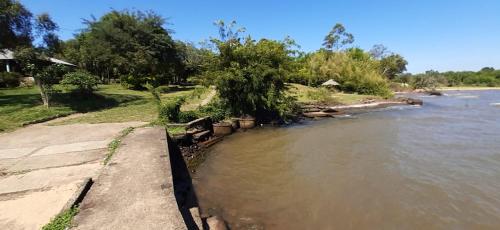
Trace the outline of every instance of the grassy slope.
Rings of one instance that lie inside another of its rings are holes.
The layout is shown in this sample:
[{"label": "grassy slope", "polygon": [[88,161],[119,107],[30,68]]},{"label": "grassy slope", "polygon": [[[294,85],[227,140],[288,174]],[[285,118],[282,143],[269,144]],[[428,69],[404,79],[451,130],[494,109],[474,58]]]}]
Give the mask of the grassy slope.
[{"label": "grassy slope", "polygon": [[[156,109],[151,94],[147,91],[137,91],[125,89],[118,85],[101,85],[95,97],[89,98],[76,98],[72,95],[68,93],[61,93],[54,96],[52,101],[53,105],[48,109],[44,108],[41,101],[38,89],[34,88],[0,89],[0,131],[7,131],[20,127],[25,123],[73,113],[86,113],[80,116],[66,120],[56,124],[81,123],[93,123],[114,122],[137,121],[153,121],[156,117]],[[168,100],[180,96],[188,96],[194,90],[191,88],[182,88],[175,91],[162,94],[162,100]]]},{"label": "grassy slope", "polygon": [[[319,88],[311,87],[303,85],[297,84],[289,84],[290,88],[290,94],[296,96],[299,102],[304,103],[313,103],[317,101],[309,97],[308,92],[316,92],[320,90]],[[346,104],[346,105],[359,103],[363,100],[368,99],[381,99],[377,96],[367,95],[352,94],[344,93],[334,93],[332,92],[330,96],[335,101],[341,104]]]}]

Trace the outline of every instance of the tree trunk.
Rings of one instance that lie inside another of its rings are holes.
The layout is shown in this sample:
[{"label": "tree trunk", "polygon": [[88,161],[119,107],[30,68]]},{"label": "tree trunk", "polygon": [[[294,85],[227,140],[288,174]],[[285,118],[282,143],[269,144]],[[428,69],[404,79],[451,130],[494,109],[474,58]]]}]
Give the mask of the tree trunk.
[{"label": "tree trunk", "polygon": [[49,100],[50,98],[48,93],[39,79],[35,79],[36,83],[39,88],[41,97],[42,99],[43,104],[47,109],[49,106]]}]

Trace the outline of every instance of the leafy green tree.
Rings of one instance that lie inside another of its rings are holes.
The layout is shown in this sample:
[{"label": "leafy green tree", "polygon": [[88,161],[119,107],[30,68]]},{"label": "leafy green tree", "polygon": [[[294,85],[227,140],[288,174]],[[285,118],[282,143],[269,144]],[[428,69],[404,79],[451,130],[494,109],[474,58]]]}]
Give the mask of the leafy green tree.
[{"label": "leafy green tree", "polygon": [[339,23],[338,22],[326,36],[325,36],[323,45],[326,49],[331,51],[334,49],[338,50],[339,49],[346,45],[352,44],[354,41],[354,36],[350,33],[348,33],[343,25]]},{"label": "leafy green tree", "polygon": [[402,72],[406,71],[406,67],[408,63],[401,55],[397,54],[391,54],[380,59],[380,63],[381,73],[389,79],[392,80],[399,74],[404,73]]},{"label": "leafy green tree", "polygon": [[132,88],[141,88],[147,82],[158,84],[181,81],[180,76],[184,68],[177,52],[175,43],[170,35],[171,31],[165,27],[166,20],[154,12],[130,11],[118,11],[114,10],[99,18],[85,21],[87,28],[66,44],[64,50],[65,56],[78,63],[82,67],[94,74],[100,76],[102,80],[121,78],[122,82]]},{"label": "leafy green tree", "polygon": [[60,82],[60,84],[64,86],[73,92],[74,92],[81,95],[90,95],[96,90],[98,85],[98,81],[97,77],[88,73],[84,71],[76,71],[74,72],[66,73],[63,78]]},{"label": "leafy green tree", "polygon": [[0,0],[0,50],[5,49],[14,49],[19,46],[30,46],[33,39],[32,34],[32,13],[23,6],[19,1],[13,0]]},{"label": "leafy green tree", "polygon": [[312,85],[319,85],[329,79],[335,79],[340,85],[340,89],[347,92],[354,92],[362,94],[375,95],[379,95],[385,97],[390,97],[391,95],[387,82],[378,70],[378,61],[371,59],[368,53],[364,53],[359,49],[351,49],[346,52],[331,52],[323,50],[318,51],[312,54],[309,63],[312,79],[311,78]]},{"label": "leafy green tree", "polygon": [[[249,35],[246,39],[242,39],[234,33],[227,29],[223,23],[219,23],[219,30],[227,34],[221,34],[221,39],[212,39],[218,50],[218,55],[215,61],[215,68],[208,71],[211,75],[216,76],[215,82],[221,103],[225,107],[235,116],[249,115],[257,117],[260,120],[265,120],[282,118],[286,118],[293,108],[294,99],[285,95],[286,86],[285,81],[289,72],[292,59],[290,50],[287,42],[264,39],[257,41],[253,40]],[[234,27],[233,23],[230,27]]]}]

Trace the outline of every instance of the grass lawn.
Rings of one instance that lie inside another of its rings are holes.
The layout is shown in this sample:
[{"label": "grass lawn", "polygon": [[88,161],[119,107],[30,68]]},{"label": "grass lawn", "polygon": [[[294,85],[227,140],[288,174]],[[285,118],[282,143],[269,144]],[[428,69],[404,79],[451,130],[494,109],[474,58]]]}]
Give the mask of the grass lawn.
[{"label": "grass lawn", "polygon": [[312,87],[307,86],[299,84],[289,84],[290,89],[289,91],[290,95],[297,96],[298,102],[303,103],[312,103],[319,102],[319,100],[326,100],[332,103],[344,104],[347,105],[360,103],[364,100],[369,99],[382,99],[378,96],[368,95],[353,94],[337,92],[333,92],[327,91],[323,89]]},{"label": "grass lawn", "polygon": [[[47,109],[43,107],[39,93],[37,88],[0,89],[0,131],[8,131],[20,127],[25,123],[75,113],[85,113],[82,115],[53,124],[88,123],[121,122],[132,121],[152,121],[156,118],[157,114],[156,108],[151,95],[148,91],[140,91],[125,89],[118,85],[101,85],[98,90],[95,96],[88,98],[80,98],[68,93],[59,93],[54,95],[52,99],[52,106]],[[173,91],[161,94],[162,100],[167,100],[182,96],[190,96],[195,89],[192,87],[177,87]],[[192,100],[199,100],[197,96]],[[54,88],[58,89],[58,85]],[[200,97],[203,97],[203,92]]]}]

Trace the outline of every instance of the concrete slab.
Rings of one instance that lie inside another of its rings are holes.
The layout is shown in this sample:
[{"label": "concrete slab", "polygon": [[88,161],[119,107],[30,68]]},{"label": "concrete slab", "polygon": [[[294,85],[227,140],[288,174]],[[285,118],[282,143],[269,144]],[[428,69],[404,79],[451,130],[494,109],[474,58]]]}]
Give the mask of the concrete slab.
[{"label": "concrete slab", "polygon": [[[4,172],[8,173],[12,173],[35,170],[44,169],[67,166],[71,166],[89,163],[94,163],[101,162],[107,152],[107,149],[99,149],[95,150],[88,151],[64,153],[38,156],[31,156],[27,158],[23,158],[16,161],[10,166],[6,168]],[[0,162],[0,168],[1,166],[1,160]]]},{"label": "concrete slab", "polygon": [[13,132],[0,134],[0,229],[37,229],[46,224],[61,210],[71,197],[80,183],[87,177],[95,177],[103,167],[102,161],[107,151],[107,144],[123,130],[128,127],[142,125],[142,122],[131,122],[127,123],[97,124],[80,124],[61,126],[48,126],[44,124],[35,125],[20,129]]},{"label": "concrete slab", "polygon": [[0,178],[0,196],[5,194],[12,193],[55,187],[61,185],[75,183],[75,182],[79,183],[87,177],[95,177],[98,172],[98,170],[102,168],[102,163],[93,163],[91,164],[86,164],[75,166],[62,167],[31,171],[23,174],[11,175],[6,177]]},{"label": "concrete slab", "polygon": [[122,145],[114,155],[109,166],[105,167],[80,206],[80,213],[74,218],[75,229],[187,229],[180,213],[174,196],[173,185],[169,156],[167,151],[166,134],[164,128],[139,128],[123,139]]},{"label": "concrete slab", "polygon": [[0,159],[5,159],[18,158],[26,156],[38,149],[37,147],[31,147],[27,148],[22,148],[4,149],[0,149]]},{"label": "concrete slab", "polygon": [[1,229],[29,229],[38,230],[53,217],[54,213],[58,213],[65,204],[71,197],[73,193],[77,190],[78,184],[73,183],[71,184],[67,184],[53,188],[49,190],[42,190],[37,192],[33,192],[28,195],[26,194],[21,194],[14,197],[10,196],[9,199],[1,200],[6,197],[0,195],[0,210],[9,210],[0,212],[0,223]]},{"label": "concrete slab", "polygon": [[81,142],[66,144],[53,145],[45,147],[35,152],[32,156],[40,156],[47,155],[64,153],[71,152],[78,152],[99,149],[103,149],[107,148],[107,146],[112,140],[112,138],[100,141],[89,141]]}]

